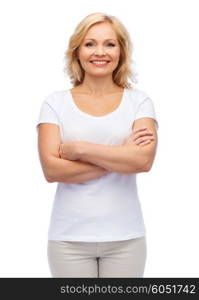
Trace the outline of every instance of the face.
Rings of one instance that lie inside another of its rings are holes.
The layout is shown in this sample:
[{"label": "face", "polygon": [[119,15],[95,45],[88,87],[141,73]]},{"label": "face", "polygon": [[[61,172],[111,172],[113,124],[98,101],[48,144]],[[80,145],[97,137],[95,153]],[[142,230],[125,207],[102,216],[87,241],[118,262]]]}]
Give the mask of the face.
[{"label": "face", "polygon": [[79,60],[83,69],[84,69],[86,73],[96,76],[102,76],[110,74],[114,71],[118,64],[120,55],[120,47],[117,38],[116,34],[110,23],[105,22],[103,23],[95,24],[89,29],[82,43],[79,48],[78,55]]}]

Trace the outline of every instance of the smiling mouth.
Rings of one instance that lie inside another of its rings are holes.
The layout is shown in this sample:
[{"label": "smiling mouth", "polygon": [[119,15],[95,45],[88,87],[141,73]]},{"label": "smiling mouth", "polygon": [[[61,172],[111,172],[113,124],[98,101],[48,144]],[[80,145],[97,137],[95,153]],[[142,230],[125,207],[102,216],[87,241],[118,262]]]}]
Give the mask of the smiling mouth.
[{"label": "smiling mouth", "polygon": [[94,60],[89,62],[91,63],[98,66],[102,66],[107,65],[110,61],[107,60],[105,61],[106,60],[100,61],[95,60],[94,62]]}]

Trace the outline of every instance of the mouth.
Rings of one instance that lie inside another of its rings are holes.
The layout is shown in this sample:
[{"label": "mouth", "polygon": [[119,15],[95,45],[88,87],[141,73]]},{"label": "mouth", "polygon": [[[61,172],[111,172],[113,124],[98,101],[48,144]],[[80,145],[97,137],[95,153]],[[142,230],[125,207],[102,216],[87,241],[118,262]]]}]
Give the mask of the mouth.
[{"label": "mouth", "polygon": [[108,60],[93,60],[89,62],[96,66],[103,66],[107,65],[110,61]]}]

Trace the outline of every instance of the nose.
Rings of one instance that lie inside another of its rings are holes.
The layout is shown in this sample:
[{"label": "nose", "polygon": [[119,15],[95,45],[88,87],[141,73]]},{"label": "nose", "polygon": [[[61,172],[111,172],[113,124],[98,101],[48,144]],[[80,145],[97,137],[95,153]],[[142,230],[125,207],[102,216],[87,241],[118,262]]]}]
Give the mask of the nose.
[{"label": "nose", "polygon": [[95,50],[95,54],[97,55],[101,55],[99,56],[104,55],[105,55],[105,52],[102,46],[98,46]]}]

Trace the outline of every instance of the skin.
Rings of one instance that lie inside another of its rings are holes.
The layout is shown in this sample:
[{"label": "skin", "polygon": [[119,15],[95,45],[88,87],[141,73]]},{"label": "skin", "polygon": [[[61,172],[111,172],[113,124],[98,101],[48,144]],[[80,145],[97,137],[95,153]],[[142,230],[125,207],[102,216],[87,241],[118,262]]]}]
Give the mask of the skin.
[{"label": "skin", "polygon": [[[120,47],[117,38],[116,34],[112,27],[109,23],[104,22],[93,26],[89,29],[83,41],[78,50],[78,58],[82,67],[85,71],[85,75],[84,80],[82,84],[78,86],[78,90],[88,93],[95,97],[106,95],[111,92],[122,91],[123,89],[115,84],[112,78],[112,74],[118,64],[120,56]],[[110,61],[107,66],[100,68],[90,63],[91,60],[108,60]]]},{"label": "skin", "polygon": [[[60,145],[59,152],[60,157],[64,159],[75,160],[77,160],[81,158],[81,151],[84,147],[88,147],[90,143],[88,142],[83,142],[79,141],[81,142],[67,142]],[[145,127],[141,128],[134,131],[127,137],[122,145],[125,145],[133,143],[137,145],[143,146],[150,143],[153,139],[154,141],[153,133]]]},{"label": "skin", "polygon": [[[105,95],[118,92],[123,92],[123,89],[115,84],[112,78],[112,74],[118,64],[120,56],[120,46],[115,32],[110,23],[104,22],[92,26],[88,31],[83,41],[78,50],[78,58],[81,65],[85,72],[83,83],[72,89],[82,93],[92,95],[94,99],[99,99]],[[80,157],[80,153],[90,145],[89,142],[67,142],[60,145],[59,152],[60,158],[72,160],[78,160]],[[123,145],[133,143],[144,146],[154,140],[153,133],[151,132],[145,127],[132,132],[124,141]],[[89,61],[98,60],[108,60],[110,61],[105,67],[99,68],[94,65]]]}]

